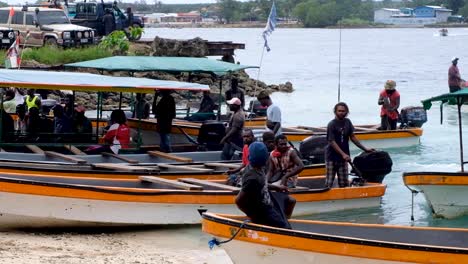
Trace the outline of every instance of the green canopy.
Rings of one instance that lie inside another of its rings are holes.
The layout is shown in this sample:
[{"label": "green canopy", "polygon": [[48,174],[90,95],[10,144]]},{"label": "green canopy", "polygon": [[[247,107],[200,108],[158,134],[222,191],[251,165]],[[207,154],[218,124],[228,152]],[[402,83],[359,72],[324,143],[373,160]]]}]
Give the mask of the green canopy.
[{"label": "green canopy", "polygon": [[444,94],[424,100],[422,100],[422,103],[425,109],[428,110],[432,107],[432,102],[436,102],[439,101],[443,103],[449,102],[447,103],[454,105],[463,104],[468,98],[468,89],[462,89],[460,90],[452,93],[448,93]]},{"label": "green canopy", "polygon": [[442,102],[441,105],[441,124],[443,119],[442,114],[442,108],[443,104],[447,102],[450,104],[457,105],[458,115],[459,136],[460,154],[461,171],[464,172],[464,164],[468,163],[464,161],[463,139],[462,124],[461,111],[461,107],[464,103],[468,101],[468,89],[462,89],[452,93],[448,93],[427,99],[422,101],[423,105],[426,110],[430,109],[432,105],[432,102],[436,102],[438,101]]},{"label": "green canopy", "polygon": [[188,72],[207,73],[221,75],[249,68],[259,68],[256,66],[249,66],[231,63],[205,58],[181,57],[164,57],[142,56],[116,56],[87,61],[68,64],[64,65],[67,67],[84,68],[91,68],[110,71],[124,71],[135,72],[154,71],[177,72]]}]

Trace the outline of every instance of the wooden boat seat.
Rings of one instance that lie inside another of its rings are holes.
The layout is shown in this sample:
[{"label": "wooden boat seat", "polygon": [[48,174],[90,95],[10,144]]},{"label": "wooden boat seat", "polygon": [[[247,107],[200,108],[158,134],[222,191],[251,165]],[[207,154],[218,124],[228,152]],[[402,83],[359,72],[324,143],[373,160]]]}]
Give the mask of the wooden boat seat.
[{"label": "wooden boat seat", "polygon": [[71,152],[72,153],[76,155],[85,155],[87,154],[76,147],[72,145],[64,145],[64,149],[65,148]]},{"label": "wooden boat seat", "polygon": [[179,188],[181,188],[187,190],[203,190],[203,187],[201,186],[175,181],[153,176],[139,176],[140,181],[156,183],[160,184],[164,184]]},{"label": "wooden boat seat", "polygon": [[160,170],[156,167],[148,167],[128,165],[123,164],[103,163],[94,163],[90,165],[94,168],[108,169],[115,170],[121,170],[135,172],[140,172],[144,173],[149,172],[157,172]]},{"label": "wooden boat seat", "polygon": [[222,168],[237,169],[242,164],[238,163],[218,163],[215,162],[211,163],[204,163],[204,166],[209,167],[218,167]]},{"label": "wooden boat seat", "polygon": [[188,162],[193,162],[193,159],[185,157],[183,157],[159,151],[148,151],[147,153],[151,156],[159,157],[176,161],[190,163]]},{"label": "wooden boat seat", "polygon": [[308,190],[311,188],[303,186],[297,186],[297,185],[293,188],[287,188],[290,190]]},{"label": "wooden boat seat", "polygon": [[215,171],[213,169],[199,168],[188,165],[180,165],[166,164],[160,163],[159,162],[158,167],[168,169],[174,169],[185,170],[201,172],[211,172]]},{"label": "wooden boat seat", "polygon": [[105,152],[104,152],[100,154],[104,157],[110,157],[121,160],[127,163],[134,164],[140,163],[139,162],[139,161],[127,158],[123,156],[117,154]]},{"label": "wooden boat seat", "polygon": [[239,187],[231,186],[220,183],[197,179],[191,178],[179,178],[178,181],[182,182],[195,184],[208,186],[233,191],[239,191],[240,189]]},{"label": "wooden boat seat", "polygon": [[27,144],[26,147],[34,153],[40,154],[44,154],[44,151],[39,147],[35,145],[33,145]]},{"label": "wooden boat seat", "polygon": [[76,163],[77,164],[83,164],[87,163],[87,161],[79,158],[74,157],[71,155],[67,155],[59,153],[52,151],[44,151],[44,155],[46,156],[63,159],[64,160]]}]

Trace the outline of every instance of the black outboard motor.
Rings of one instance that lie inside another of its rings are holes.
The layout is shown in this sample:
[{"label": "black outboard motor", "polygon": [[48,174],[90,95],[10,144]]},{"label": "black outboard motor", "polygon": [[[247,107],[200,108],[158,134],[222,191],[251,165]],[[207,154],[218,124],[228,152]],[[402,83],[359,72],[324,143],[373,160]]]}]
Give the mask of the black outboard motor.
[{"label": "black outboard motor", "polygon": [[402,127],[416,127],[420,128],[426,121],[427,123],[427,115],[426,111],[423,107],[419,106],[410,106],[408,107],[402,108],[400,113],[401,123]]},{"label": "black outboard motor", "polygon": [[299,149],[300,154],[303,160],[307,161],[308,164],[315,164],[324,163],[325,159],[325,148],[328,143],[325,135],[318,136],[311,136],[301,141]]},{"label": "black outboard motor", "polygon": [[197,140],[200,150],[211,151],[217,151],[222,149],[223,145],[220,144],[221,139],[225,136],[226,132],[226,127],[224,122],[214,121],[209,121],[202,124],[200,128],[199,133]]},{"label": "black outboard motor", "polygon": [[373,152],[364,152],[359,155],[355,157],[353,161],[354,165],[361,175],[359,175],[368,182],[382,183],[385,176],[392,171],[392,167],[393,163],[391,158],[387,152],[383,151],[375,151]]},{"label": "black outboard motor", "polygon": [[267,107],[262,106],[260,102],[257,100],[252,100],[254,101],[250,101],[250,104],[248,110],[252,109],[252,111],[257,117],[262,116],[266,116],[266,113]]}]

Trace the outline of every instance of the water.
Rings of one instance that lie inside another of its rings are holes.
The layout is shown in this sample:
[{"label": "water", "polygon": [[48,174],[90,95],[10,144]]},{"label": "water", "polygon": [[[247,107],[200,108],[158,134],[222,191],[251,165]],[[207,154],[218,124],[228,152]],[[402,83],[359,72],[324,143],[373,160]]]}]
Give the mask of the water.
[{"label": "water", "polygon": [[[447,73],[452,56],[460,57],[459,66],[462,77],[464,73],[468,74],[468,52],[466,45],[468,38],[468,30],[463,28],[450,29],[451,38],[434,36],[435,29],[346,29],[342,30],[341,83],[341,100],[348,103],[351,113],[350,117],[354,124],[380,123],[377,101],[378,95],[387,79],[395,80],[401,95],[401,106],[420,105],[420,100],[448,92]],[[277,29],[269,39],[271,52],[265,53],[259,78],[268,83],[275,84],[291,81],[295,89],[295,93],[287,94],[277,93],[273,95],[273,101],[281,107],[285,125],[324,125],[333,118],[332,108],[337,101],[339,48],[339,29]],[[387,176],[384,182],[388,187],[380,208],[347,211],[308,217],[314,219],[373,223],[411,225],[411,192],[403,185],[402,172],[419,171],[460,171],[459,161],[458,128],[456,107],[444,107],[443,116],[443,124],[440,124],[440,111],[437,103],[428,113],[429,120],[424,126],[424,133],[419,146],[400,149],[392,149],[388,150],[394,162],[393,172]],[[159,29],[146,29],[145,37],[151,38],[155,36],[184,39],[198,37],[215,41],[234,41],[246,44],[246,49],[236,51],[236,60],[248,65],[259,65],[263,42],[260,29]],[[415,198],[414,214],[415,218],[414,225],[427,226],[466,227],[468,223],[468,216],[454,220],[433,219],[423,197],[420,193]],[[463,108],[463,126],[466,132],[468,128],[468,108]],[[258,70],[250,70],[249,74],[254,77],[258,75]]]}]

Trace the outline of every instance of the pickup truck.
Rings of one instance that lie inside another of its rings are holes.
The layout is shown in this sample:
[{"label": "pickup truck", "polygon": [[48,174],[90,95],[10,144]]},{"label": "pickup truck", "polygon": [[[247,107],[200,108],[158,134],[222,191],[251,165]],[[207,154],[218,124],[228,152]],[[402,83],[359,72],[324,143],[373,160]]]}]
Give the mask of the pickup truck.
[{"label": "pickup truck", "polygon": [[[107,8],[113,11],[113,15],[115,19],[116,30],[122,30],[127,27],[128,23],[128,19],[125,13],[120,10],[116,3],[108,2],[81,2],[76,4],[76,13],[75,17],[71,21],[72,23],[78,25],[92,28],[96,30],[99,36],[104,36],[104,30],[103,17]],[[142,17],[134,15],[133,18],[133,27],[144,27],[144,23]]]}]

